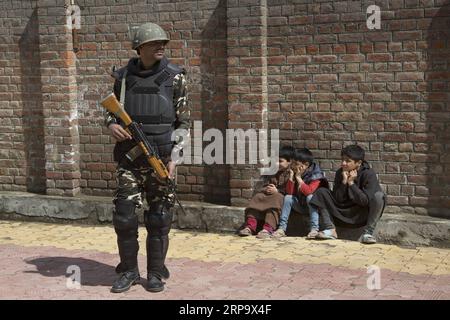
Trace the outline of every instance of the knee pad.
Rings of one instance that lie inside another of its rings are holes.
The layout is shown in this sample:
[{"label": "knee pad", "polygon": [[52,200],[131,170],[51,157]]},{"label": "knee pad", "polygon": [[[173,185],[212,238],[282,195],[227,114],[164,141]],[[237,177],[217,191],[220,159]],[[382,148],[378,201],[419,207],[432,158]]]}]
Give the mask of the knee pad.
[{"label": "knee pad", "polygon": [[132,234],[137,232],[138,224],[138,218],[135,213],[136,205],[131,201],[118,199],[115,204],[115,211],[113,215],[113,224],[116,231],[118,235]]},{"label": "knee pad", "polygon": [[148,212],[161,214],[166,213],[170,213],[170,209],[172,206],[166,201],[157,201],[155,202],[151,202],[149,208],[149,210],[145,212]]},{"label": "knee pad", "polygon": [[164,210],[159,212],[145,211],[144,214],[144,219],[147,230],[151,236],[163,236],[168,235],[171,226],[172,218],[172,213],[168,210]]}]

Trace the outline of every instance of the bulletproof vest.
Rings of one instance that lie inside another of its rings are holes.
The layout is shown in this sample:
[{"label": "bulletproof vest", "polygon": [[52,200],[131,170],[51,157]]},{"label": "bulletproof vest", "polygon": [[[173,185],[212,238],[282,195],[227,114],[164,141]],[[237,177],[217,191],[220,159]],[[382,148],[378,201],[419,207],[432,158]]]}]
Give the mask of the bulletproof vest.
[{"label": "bulletproof vest", "polygon": [[173,82],[175,75],[182,71],[180,68],[172,64],[168,64],[163,70],[153,75],[143,78],[133,74],[129,73],[126,77],[125,110],[135,122],[142,124],[142,130],[149,135],[158,135],[167,133],[174,130],[173,129],[176,118],[173,102]]},{"label": "bulletproof vest", "polygon": [[[169,63],[164,69],[153,75],[143,78],[127,72],[124,73],[126,80],[124,89],[125,93],[123,102],[126,111],[134,121],[140,124],[142,129],[150,143],[154,146],[161,157],[169,156],[173,146],[173,142],[171,136],[174,130],[174,123],[176,119],[176,115],[173,103],[173,85],[174,77],[183,70],[177,66]],[[114,159],[117,161],[123,159],[123,155],[136,145],[130,141],[124,141],[117,144],[114,153]],[[142,156],[135,162],[138,167],[139,162],[146,163]]]}]

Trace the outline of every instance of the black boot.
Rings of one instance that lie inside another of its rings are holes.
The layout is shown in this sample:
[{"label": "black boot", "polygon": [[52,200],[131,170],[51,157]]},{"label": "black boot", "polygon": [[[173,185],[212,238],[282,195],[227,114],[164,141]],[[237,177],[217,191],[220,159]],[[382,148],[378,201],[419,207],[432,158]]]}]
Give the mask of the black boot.
[{"label": "black boot", "polygon": [[130,201],[120,199],[115,202],[115,211],[113,217],[113,223],[115,231],[117,235],[117,244],[121,263],[116,268],[116,273],[122,273],[129,270],[137,269],[137,257],[139,248],[138,237],[138,219],[135,213],[135,204]]},{"label": "black boot", "polygon": [[126,291],[135,283],[139,280],[139,276],[137,256],[139,248],[138,239],[138,219],[135,213],[135,204],[129,200],[118,199],[115,203],[115,211],[113,217],[113,223],[117,237],[117,243],[119,251],[120,263],[116,268],[116,272],[120,274],[120,276],[113,284],[110,292],[122,292]]},{"label": "black boot", "polygon": [[[161,270],[161,275],[162,279],[169,279],[170,277],[170,273],[167,267],[164,264],[162,271]],[[120,274],[126,271],[125,268],[122,263],[120,263],[116,266],[115,271],[118,274]]]},{"label": "black boot", "polygon": [[156,237],[149,235],[147,237],[147,290],[151,292],[159,292],[164,290],[164,283],[161,279],[169,279],[170,273],[164,263],[165,257],[167,253],[168,245],[168,236]]},{"label": "black boot", "polygon": [[115,271],[118,274],[120,274],[126,271],[124,266],[121,262],[116,266]]},{"label": "black boot", "polygon": [[153,274],[149,274],[148,276],[146,290],[150,292],[159,292],[164,290],[164,283],[159,276],[160,275]]},{"label": "black boot", "polygon": [[155,210],[156,213],[145,211],[144,216],[148,233],[146,242],[147,256],[147,275],[148,279],[147,284],[147,290],[151,292],[158,292],[164,290],[164,282],[160,279],[167,279],[170,275],[169,271],[165,265],[165,259],[167,254],[169,243],[169,239],[168,235],[170,228],[172,217],[172,215],[168,209]]},{"label": "black boot", "polygon": [[164,265],[162,270],[161,271],[161,275],[162,279],[169,279],[170,275],[170,273],[167,267]]},{"label": "black boot", "polygon": [[127,271],[121,274],[119,278],[115,281],[114,282],[111,289],[111,292],[116,293],[121,293],[126,291],[129,290],[132,285],[137,283],[140,279],[139,271],[136,269],[128,271]]}]

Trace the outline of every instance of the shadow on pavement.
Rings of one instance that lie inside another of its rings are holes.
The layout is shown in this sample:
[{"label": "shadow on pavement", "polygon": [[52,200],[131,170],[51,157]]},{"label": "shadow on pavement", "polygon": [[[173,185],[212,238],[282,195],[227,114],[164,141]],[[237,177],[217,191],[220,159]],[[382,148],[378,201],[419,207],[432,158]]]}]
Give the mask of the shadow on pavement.
[{"label": "shadow on pavement", "polygon": [[36,266],[37,271],[25,271],[25,273],[39,273],[44,276],[49,277],[58,277],[65,276],[75,278],[79,269],[80,281],[81,285],[92,286],[111,286],[113,282],[117,277],[115,271],[115,267],[89,259],[69,257],[42,257],[38,258],[25,260],[25,262]]}]

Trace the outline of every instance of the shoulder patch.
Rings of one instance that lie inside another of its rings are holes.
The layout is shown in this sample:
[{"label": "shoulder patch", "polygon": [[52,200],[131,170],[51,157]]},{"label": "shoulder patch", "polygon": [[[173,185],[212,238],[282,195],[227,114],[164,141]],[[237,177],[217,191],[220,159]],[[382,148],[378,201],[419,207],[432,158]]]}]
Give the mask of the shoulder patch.
[{"label": "shoulder patch", "polygon": [[166,68],[171,74],[175,75],[180,73],[184,73],[186,72],[185,69],[175,64],[169,63],[166,67]]}]

